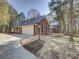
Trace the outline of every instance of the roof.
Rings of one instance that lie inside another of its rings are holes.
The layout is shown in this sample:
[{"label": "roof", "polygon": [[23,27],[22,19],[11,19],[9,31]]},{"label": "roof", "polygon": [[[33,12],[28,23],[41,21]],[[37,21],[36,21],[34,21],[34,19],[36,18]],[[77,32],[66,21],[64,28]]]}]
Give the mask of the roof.
[{"label": "roof", "polygon": [[57,22],[53,22],[49,25],[59,25],[59,23]]},{"label": "roof", "polygon": [[52,23],[50,24],[50,28],[59,28],[59,23],[57,22]]},{"label": "roof", "polygon": [[54,29],[61,27],[58,25],[50,25],[50,28],[56,28]]},{"label": "roof", "polygon": [[26,25],[37,24],[38,23],[45,18],[46,20],[46,16],[38,16],[40,17],[33,18],[23,21],[17,25],[20,26]]}]

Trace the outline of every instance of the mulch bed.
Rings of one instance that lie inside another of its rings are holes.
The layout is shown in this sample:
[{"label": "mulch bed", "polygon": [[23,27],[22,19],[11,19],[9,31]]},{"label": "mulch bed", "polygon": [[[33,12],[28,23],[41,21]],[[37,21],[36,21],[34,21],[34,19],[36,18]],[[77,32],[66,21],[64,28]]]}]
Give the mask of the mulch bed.
[{"label": "mulch bed", "polygon": [[45,42],[46,41],[40,40],[36,40],[34,41],[24,45],[22,45],[25,49],[32,53],[36,55],[36,54],[43,46]]}]

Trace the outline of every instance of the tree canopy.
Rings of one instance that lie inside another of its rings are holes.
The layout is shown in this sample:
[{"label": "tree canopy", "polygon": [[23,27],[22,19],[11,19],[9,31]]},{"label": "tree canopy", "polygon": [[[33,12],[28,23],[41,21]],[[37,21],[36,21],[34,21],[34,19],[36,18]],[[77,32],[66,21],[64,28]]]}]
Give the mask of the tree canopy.
[{"label": "tree canopy", "polygon": [[[7,2],[4,0],[0,0],[0,26],[7,25],[8,25],[10,15],[9,14],[9,8]],[[5,11],[4,12],[4,10],[5,10]]]},{"label": "tree canopy", "polygon": [[15,27],[18,22],[19,24],[20,18],[18,17],[18,13],[16,9],[5,0],[0,0],[0,32],[5,32],[6,27],[8,31],[8,28],[10,32],[10,29],[14,27],[14,25]]}]

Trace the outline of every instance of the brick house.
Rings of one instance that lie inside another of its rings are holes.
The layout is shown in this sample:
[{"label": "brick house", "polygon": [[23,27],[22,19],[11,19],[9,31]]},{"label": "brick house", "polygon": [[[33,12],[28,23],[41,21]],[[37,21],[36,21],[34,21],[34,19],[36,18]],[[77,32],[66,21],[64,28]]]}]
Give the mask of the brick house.
[{"label": "brick house", "polygon": [[19,29],[20,27],[20,31],[16,31],[19,33],[25,34],[38,35],[39,33],[45,35],[49,33],[49,26],[46,16],[39,16],[41,17],[32,18],[21,22],[18,26]]}]

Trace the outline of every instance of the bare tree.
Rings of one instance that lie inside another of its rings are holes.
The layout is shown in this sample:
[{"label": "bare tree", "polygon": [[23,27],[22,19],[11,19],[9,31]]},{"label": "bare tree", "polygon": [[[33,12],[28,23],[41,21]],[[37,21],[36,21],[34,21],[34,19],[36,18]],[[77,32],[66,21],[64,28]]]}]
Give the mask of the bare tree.
[{"label": "bare tree", "polygon": [[36,9],[30,9],[27,13],[27,19],[34,18],[40,16],[40,12]]}]

